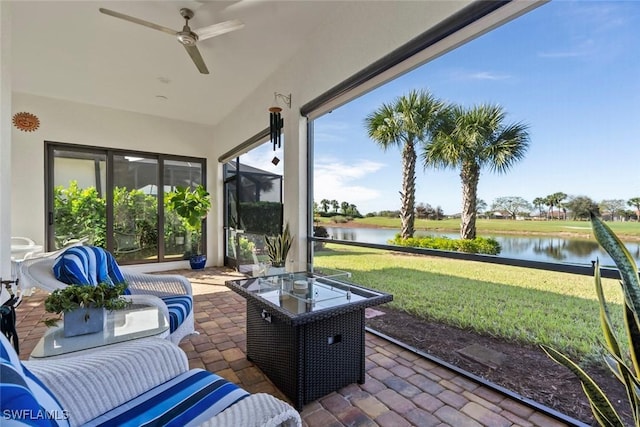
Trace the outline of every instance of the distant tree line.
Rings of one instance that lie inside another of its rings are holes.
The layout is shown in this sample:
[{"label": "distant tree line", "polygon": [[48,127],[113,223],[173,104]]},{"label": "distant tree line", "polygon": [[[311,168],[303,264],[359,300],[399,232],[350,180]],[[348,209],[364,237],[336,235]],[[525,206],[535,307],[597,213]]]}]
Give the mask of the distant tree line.
[{"label": "distant tree line", "polygon": [[544,197],[537,197],[530,203],[522,197],[514,196],[499,197],[495,199],[491,207],[492,213],[488,216],[495,216],[495,212],[505,212],[512,219],[522,216],[533,216],[550,220],[588,220],[590,211],[608,220],[637,220],[640,216],[640,197],[634,197],[627,200],[621,199],[604,199],[598,203],[585,195],[569,196],[561,191]]},{"label": "distant tree line", "polygon": [[322,199],[319,204],[314,201],[314,214],[324,217],[332,217],[338,215],[347,216],[353,218],[361,218],[362,216],[358,210],[356,205],[345,201],[339,202],[335,200]]}]

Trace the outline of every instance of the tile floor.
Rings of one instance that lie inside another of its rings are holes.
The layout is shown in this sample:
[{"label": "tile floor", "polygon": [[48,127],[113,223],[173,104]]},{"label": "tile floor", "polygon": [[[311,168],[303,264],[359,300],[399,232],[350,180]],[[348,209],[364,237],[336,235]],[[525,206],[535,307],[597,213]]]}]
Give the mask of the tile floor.
[{"label": "tile floor", "polygon": [[[306,405],[301,413],[304,425],[311,427],[356,426],[453,426],[457,427],[488,426],[541,426],[548,427],[570,425],[550,417],[500,393],[478,384],[373,334],[366,333],[366,384],[353,384]],[[198,271],[186,270],[178,272],[190,278],[194,291],[196,328],[201,334],[185,338],[180,346],[188,355],[191,367],[200,367],[213,371],[252,392],[265,392],[287,400],[260,370],[245,358],[245,300],[224,286],[224,281],[242,276],[235,272],[216,267]],[[41,321],[44,316],[43,303],[46,294],[40,291],[24,299],[18,310],[17,326],[21,347],[21,357],[25,360],[46,329]]]}]

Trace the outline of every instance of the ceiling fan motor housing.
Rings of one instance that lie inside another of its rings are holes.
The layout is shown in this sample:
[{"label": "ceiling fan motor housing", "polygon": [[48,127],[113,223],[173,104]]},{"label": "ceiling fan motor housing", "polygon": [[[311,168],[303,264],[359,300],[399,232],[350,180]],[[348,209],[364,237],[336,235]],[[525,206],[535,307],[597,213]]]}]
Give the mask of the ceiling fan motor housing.
[{"label": "ceiling fan motor housing", "polygon": [[195,45],[198,39],[197,35],[191,31],[189,27],[185,25],[182,31],[177,34],[177,38],[179,42],[186,46],[188,46]]},{"label": "ceiling fan motor housing", "polygon": [[186,20],[185,24],[182,31],[177,34],[177,38],[179,42],[186,46],[191,46],[196,44],[198,37],[195,33],[192,32],[188,24],[189,21],[194,15],[193,11],[187,8],[181,8],[180,11],[181,16]]}]

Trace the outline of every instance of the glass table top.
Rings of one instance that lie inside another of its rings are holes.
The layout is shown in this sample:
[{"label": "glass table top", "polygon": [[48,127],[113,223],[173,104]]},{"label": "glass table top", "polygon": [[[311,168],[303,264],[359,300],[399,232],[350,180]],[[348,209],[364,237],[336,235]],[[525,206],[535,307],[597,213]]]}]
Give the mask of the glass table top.
[{"label": "glass table top", "polygon": [[244,279],[226,282],[231,287],[266,301],[294,315],[313,312],[321,310],[334,308],[342,305],[363,302],[369,299],[386,295],[346,282],[346,273],[338,275],[324,276],[306,272],[298,272],[271,276]]},{"label": "glass table top", "polygon": [[169,322],[165,315],[156,306],[141,306],[137,305],[123,310],[107,311],[105,315],[105,326],[101,332],[69,337],[64,336],[63,324],[61,320],[57,326],[48,329],[31,354],[31,358],[40,358],[56,356],[90,349],[135,339],[156,336],[167,336],[169,332]]}]

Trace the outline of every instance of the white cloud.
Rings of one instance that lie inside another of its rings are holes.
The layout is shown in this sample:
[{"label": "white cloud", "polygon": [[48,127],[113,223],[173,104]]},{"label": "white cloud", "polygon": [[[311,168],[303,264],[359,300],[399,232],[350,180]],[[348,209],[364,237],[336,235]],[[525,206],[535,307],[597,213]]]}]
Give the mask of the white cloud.
[{"label": "white cloud", "polygon": [[466,76],[467,79],[476,80],[491,80],[496,81],[510,79],[511,76],[504,74],[499,74],[486,71],[471,73]]},{"label": "white cloud", "polygon": [[513,77],[508,74],[504,74],[488,71],[469,71],[457,69],[452,72],[452,76],[454,80],[465,81],[474,80],[497,81],[509,80]]},{"label": "white cloud", "polygon": [[[273,152],[273,147],[270,142],[261,146],[241,156],[241,163],[275,174],[282,175],[284,162],[282,160],[284,159],[283,148],[277,149]],[[280,163],[276,166],[271,162],[275,155],[280,159]]]},{"label": "white cloud", "polygon": [[322,199],[346,201],[357,206],[360,210],[369,202],[378,199],[382,197],[382,192],[375,188],[367,187],[355,182],[379,171],[385,166],[384,164],[367,160],[358,160],[353,163],[347,164],[327,158],[315,161],[314,170],[314,200],[319,203]]},{"label": "white cloud", "polygon": [[580,57],[588,55],[587,51],[579,51],[569,51],[547,52],[542,52],[538,53],[538,57],[543,58],[569,58]]}]

